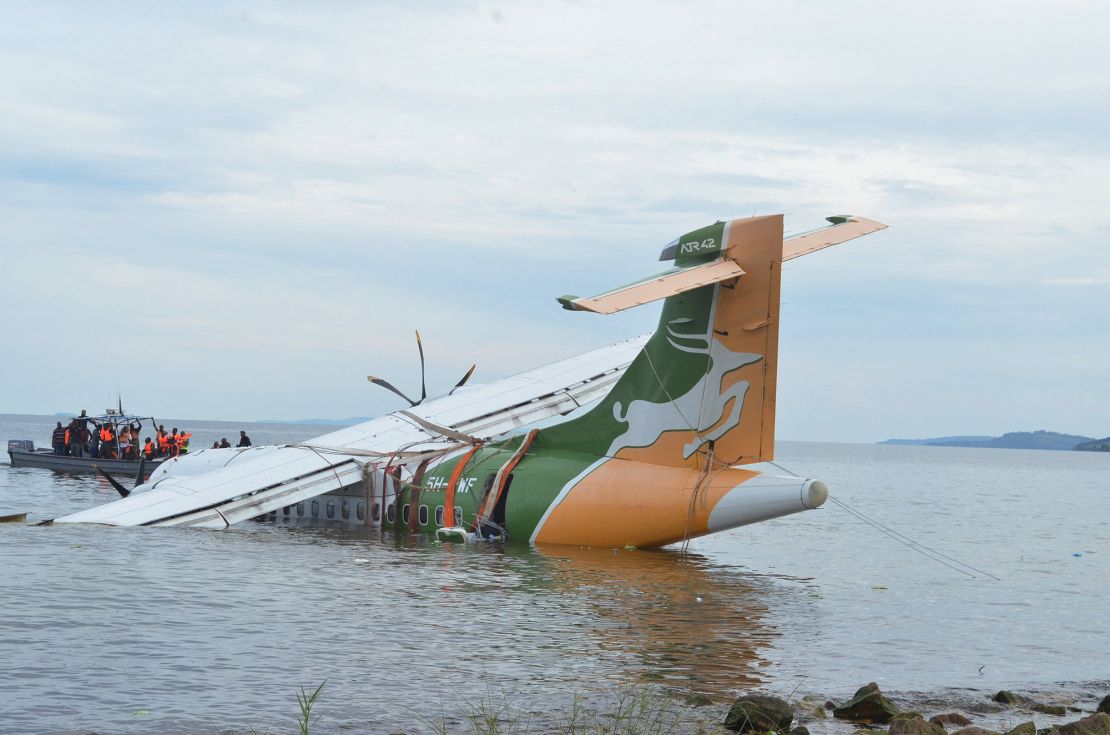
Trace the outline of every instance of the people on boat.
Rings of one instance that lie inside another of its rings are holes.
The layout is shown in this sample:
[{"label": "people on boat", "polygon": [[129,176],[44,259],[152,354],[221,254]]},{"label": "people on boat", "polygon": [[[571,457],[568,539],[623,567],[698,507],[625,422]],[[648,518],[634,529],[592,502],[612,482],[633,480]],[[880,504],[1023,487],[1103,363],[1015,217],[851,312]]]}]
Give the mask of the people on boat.
[{"label": "people on boat", "polygon": [[230,448],[232,446],[226,437],[220,439],[219,448]]},{"label": "people on boat", "polygon": [[252,446],[251,440],[246,434],[245,430],[240,430],[240,439],[236,447],[248,447]]},{"label": "people on boat", "polygon": [[[162,455],[170,454],[168,445],[170,437],[159,434],[155,438],[147,437],[145,442],[141,442],[142,421],[130,416],[111,413],[102,417],[91,417],[83,409],[79,416],[73,417],[66,423],[57,420],[51,432],[50,444],[53,455],[77,458],[99,459],[117,459],[137,462],[141,458],[156,460]],[[188,451],[191,433],[175,430],[176,449],[171,456]],[[165,450],[160,449],[160,444],[167,445]]]},{"label": "people on boat", "polygon": [[52,441],[53,453],[56,455],[64,455],[66,452],[66,435],[67,431],[60,421],[58,421],[55,428],[52,433]]},{"label": "people on boat", "polygon": [[70,420],[68,428],[70,435],[68,443],[70,456],[81,457],[84,453],[84,446],[82,439],[81,425],[76,418]]},{"label": "people on boat", "polygon": [[214,441],[212,447],[210,448],[216,449],[220,448],[220,442],[218,441]]},{"label": "people on boat", "polygon": [[187,454],[189,450],[190,441],[192,434],[183,430],[179,435],[178,440],[179,452],[182,454]]},{"label": "people on boat", "polygon": [[90,433],[89,432],[89,416],[81,408],[81,415],[73,420],[73,426],[77,429],[78,445],[78,451],[81,454],[74,454],[74,456],[79,456],[88,450]]},{"label": "people on boat", "polygon": [[100,441],[100,447],[99,456],[103,458],[118,459],[118,452],[116,446],[116,436],[111,423],[106,423],[101,426],[99,433]]},{"label": "people on boat", "polygon": [[173,427],[168,439],[169,443],[169,451],[171,457],[177,457],[180,452],[179,436],[177,427]]},{"label": "people on boat", "polygon": [[167,433],[165,432],[164,427],[160,426],[157,433],[157,438],[158,454],[163,457],[169,455],[169,438]]},{"label": "people on boat", "polygon": [[120,459],[132,459],[132,447],[130,426],[124,425],[119,432],[117,445],[118,447],[118,455]]}]

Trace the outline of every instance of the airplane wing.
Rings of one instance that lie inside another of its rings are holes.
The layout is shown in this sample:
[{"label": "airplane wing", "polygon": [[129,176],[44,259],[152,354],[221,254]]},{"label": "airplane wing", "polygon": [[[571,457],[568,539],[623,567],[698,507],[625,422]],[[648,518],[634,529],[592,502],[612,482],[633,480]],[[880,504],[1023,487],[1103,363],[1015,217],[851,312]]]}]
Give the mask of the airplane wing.
[{"label": "airplane wing", "polygon": [[565,309],[571,310],[590,311],[596,313],[609,314],[707,285],[739,277],[745,273],[736,262],[728,258],[721,258],[708,263],[682,268],[676,268],[632,284],[615,289],[594,297],[583,297],[565,296],[558,299]]},{"label": "airplane wing", "polygon": [[125,526],[144,525],[222,528],[360,481],[366,464],[405,466],[466,449],[460,438],[498,436],[572,411],[604,397],[648,339],[644,335],[493,382],[462,389],[453,394],[298,444],[240,450],[202,450],[162,464],[146,484],[137,488],[128,497],[57,519],[54,523],[96,523]]},{"label": "airplane wing", "polygon": [[832,224],[828,226],[784,240],[782,261],[786,261],[887,228],[886,224],[860,217],[842,215],[825,218]]},{"label": "airplane wing", "polygon": [[[684,267],[676,267],[664,272],[592,297],[564,296],[558,299],[565,309],[610,314],[708,285],[734,279],[744,275],[744,271],[736,261],[727,257],[720,257],[710,262]],[[826,217],[831,225],[793,237],[784,239],[782,260],[787,261],[886,228],[887,225],[869,219],[845,215]],[[676,242],[666,246],[659,260],[673,260],[678,252]]]}]

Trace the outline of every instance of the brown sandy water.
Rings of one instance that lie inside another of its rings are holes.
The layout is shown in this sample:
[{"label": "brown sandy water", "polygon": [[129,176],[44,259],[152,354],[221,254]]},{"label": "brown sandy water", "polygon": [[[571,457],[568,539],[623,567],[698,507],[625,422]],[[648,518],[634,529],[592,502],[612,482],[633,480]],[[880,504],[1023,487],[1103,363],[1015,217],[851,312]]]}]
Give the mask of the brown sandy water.
[{"label": "brown sandy water", "polygon": [[[875,680],[899,705],[928,713],[961,708],[979,724],[1000,727],[1033,718],[1040,726],[1077,717],[1026,716],[989,704],[986,696],[1003,687],[1088,710],[1110,687],[1110,526],[1110,454],[786,443],[779,450],[782,465],[829,482],[832,494],[894,529],[1000,578],[967,577],[888,538],[834,506],[696,541],[689,552],[441,545],[330,525],[243,524],[225,532],[0,525],[0,733],[149,732],[293,731],[296,691],[327,680],[315,733],[419,731],[422,717],[459,719],[467,704],[491,697],[539,717],[566,709],[575,693],[597,703],[630,685],[709,693],[720,711],[736,692],[758,689],[796,700],[800,712],[825,699],[844,700],[861,684]],[[0,513],[26,511],[38,520],[109,501],[115,493],[100,479],[0,466]],[[0,416],[0,438],[45,438],[52,419]],[[311,426],[245,426],[257,443],[305,439],[325,431]],[[198,447],[239,427],[188,421]],[[840,733],[850,726],[807,722],[813,732]]]}]

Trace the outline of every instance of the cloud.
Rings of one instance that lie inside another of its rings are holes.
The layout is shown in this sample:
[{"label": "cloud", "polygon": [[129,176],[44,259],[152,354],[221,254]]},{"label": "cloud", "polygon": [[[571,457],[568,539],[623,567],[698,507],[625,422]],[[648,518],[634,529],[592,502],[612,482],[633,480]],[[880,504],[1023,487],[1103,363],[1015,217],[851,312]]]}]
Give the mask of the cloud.
[{"label": "cloud", "polygon": [[[695,12],[677,3],[604,4],[341,4],[309,9],[293,4],[169,6],[139,15],[131,6],[29,5],[7,8],[0,36],[0,145],[0,256],[7,274],[0,307],[67,332],[97,367],[97,383],[140,344],[148,369],[129,370],[167,413],[242,416],[365,414],[364,374],[411,371],[411,329],[421,327],[446,382],[475,360],[490,378],[651,328],[652,307],[605,320],[568,315],[553,306],[554,295],[602,289],[654,271],[659,248],[676,235],[719,218],[783,210],[793,231],[819,226],[826,215],[848,211],[891,223],[890,231],[786,266],[785,312],[819,349],[829,392],[861,386],[856,351],[820,336],[867,331],[884,340],[887,398],[904,415],[934,411],[918,393],[894,385],[944,367],[922,358],[913,345],[935,333],[937,354],[959,354],[979,334],[1025,344],[1033,328],[1063,331],[1054,347],[1072,355],[1107,337],[1105,328],[1082,319],[1107,281],[1101,265],[1110,219],[1101,200],[1110,151],[1100,125],[1110,114],[1103,37],[1110,8],[1072,1],[1056,12],[1004,3],[891,6],[882,2],[710,4]],[[33,358],[0,370],[7,383],[32,382],[18,411],[48,404],[74,373],[40,330],[24,328],[9,336],[9,344]],[[183,360],[202,391],[160,391],[157,368]],[[851,437],[888,434],[845,404],[827,413]],[[998,367],[997,386],[1026,386],[1021,365]],[[1067,393],[1064,377],[1047,376],[1045,390]],[[935,434],[961,433],[965,426],[936,426]]]}]

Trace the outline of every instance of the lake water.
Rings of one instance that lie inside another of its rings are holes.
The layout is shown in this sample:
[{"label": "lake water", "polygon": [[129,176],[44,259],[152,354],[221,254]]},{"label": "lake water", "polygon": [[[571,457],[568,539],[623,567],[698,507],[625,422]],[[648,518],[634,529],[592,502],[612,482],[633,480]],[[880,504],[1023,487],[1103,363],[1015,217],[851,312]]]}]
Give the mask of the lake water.
[{"label": "lake water", "polygon": [[[720,703],[744,689],[844,699],[869,680],[907,702],[975,702],[1001,687],[1091,699],[1110,690],[1110,454],[781,442],[779,464],[827,482],[834,497],[908,537],[997,577],[966,576],[894,540],[835,506],[693,541],[689,552],[445,545],[328,525],[243,524],[225,531],[0,524],[0,733],[112,732],[137,733],[294,732],[297,691],[328,682],[317,706],[319,733],[427,731],[420,719],[443,715],[456,722],[467,705],[491,695],[540,713],[564,709],[576,693],[592,698],[643,682],[711,694]],[[100,478],[0,466],[0,514],[26,511],[37,521],[110,501],[116,493]],[[257,444],[302,440],[328,431],[321,427],[181,421],[198,448],[245,428]],[[54,418],[0,415],[0,440],[28,437],[45,446]]]}]

